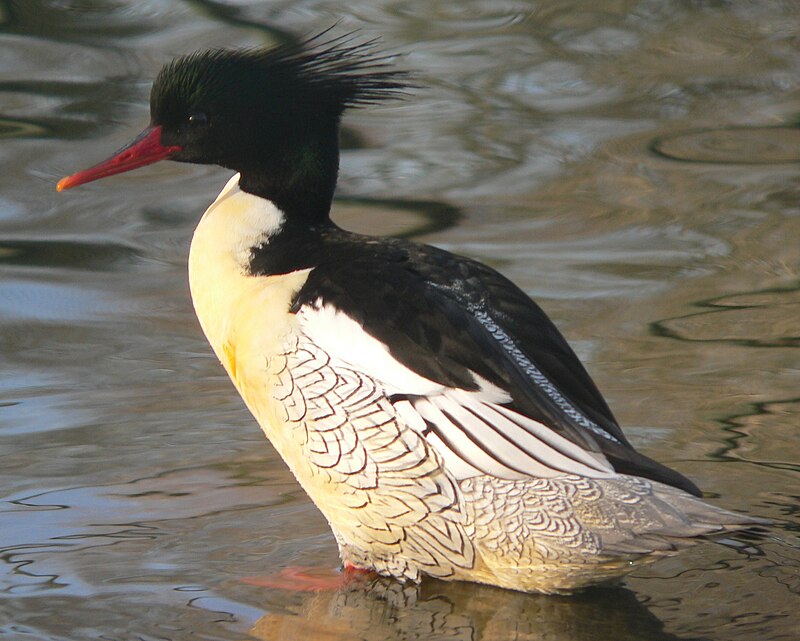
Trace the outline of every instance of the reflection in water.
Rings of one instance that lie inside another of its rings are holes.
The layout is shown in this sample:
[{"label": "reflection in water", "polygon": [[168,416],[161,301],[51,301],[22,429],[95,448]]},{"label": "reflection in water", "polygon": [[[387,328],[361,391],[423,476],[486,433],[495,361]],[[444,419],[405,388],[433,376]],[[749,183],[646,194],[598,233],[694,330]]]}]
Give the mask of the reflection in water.
[{"label": "reflection in water", "polygon": [[24,137],[28,138],[50,134],[50,128],[40,123],[36,123],[20,119],[10,118],[0,118],[0,138]]},{"label": "reflection in water", "polygon": [[702,163],[771,164],[788,163],[800,161],[800,129],[784,127],[737,127],[724,129],[714,129],[677,133],[658,138],[652,144],[653,151],[673,160]]},{"label": "reflection in water", "polygon": [[297,40],[296,34],[288,30],[280,28],[276,25],[269,24],[261,20],[253,20],[247,17],[246,12],[240,7],[234,4],[212,0],[186,0],[188,4],[195,6],[198,10],[206,14],[215,22],[237,28],[243,28],[256,31],[267,36],[267,42],[271,44],[284,44]]},{"label": "reflection in water", "polygon": [[692,304],[705,310],[663,320],[652,323],[651,328],[656,335],[686,341],[730,343],[748,347],[800,347],[800,334],[798,326],[800,315],[800,284],[796,283],[789,287],[759,290],[700,301]]},{"label": "reflection in water", "polygon": [[570,597],[556,597],[515,593],[479,585],[430,581],[418,586],[401,584],[383,579],[372,579],[332,592],[307,595],[291,614],[267,614],[258,621],[251,631],[252,636],[264,641],[303,639],[310,641],[379,641],[395,639],[416,639],[427,641],[593,641],[604,639],[619,641],[665,641],[678,638],[663,631],[663,625],[638,601],[633,593],[624,589],[595,589]]},{"label": "reflection in water", "polygon": [[34,240],[0,239],[0,265],[7,264],[11,265],[71,270],[75,269],[111,271],[130,269],[132,264],[141,258],[137,251],[130,247],[110,242],[88,242],[84,240]]}]

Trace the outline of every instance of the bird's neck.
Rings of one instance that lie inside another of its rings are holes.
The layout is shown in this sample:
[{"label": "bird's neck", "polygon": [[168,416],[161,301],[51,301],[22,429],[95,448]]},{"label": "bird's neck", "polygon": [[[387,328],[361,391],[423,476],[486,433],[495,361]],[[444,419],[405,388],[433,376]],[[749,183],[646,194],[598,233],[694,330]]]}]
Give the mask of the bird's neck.
[{"label": "bird's neck", "polygon": [[[280,273],[256,274],[250,269],[254,253],[258,248],[269,246],[271,239],[280,238],[287,220],[285,213],[270,201],[240,190],[238,174],[232,178],[200,220],[193,236],[189,256],[189,279],[193,302],[202,327],[216,353],[224,363],[226,341],[230,340],[235,324],[232,314],[236,314],[263,299],[264,275],[271,284],[271,292],[276,293],[273,285],[281,290],[275,305],[285,313],[290,303],[290,295],[304,279],[305,270],[285,270]],[[287,275],[286,271],[299,272],[293,277]],[[261,316],[254,313],[253,318],[261,322]],[[290,283],[284,292],[284,281]]]},{"label": "bird's neck", "polygon": [[242,191],[269,200],[290,219],[298,224],[312,228],[326,225],[329,221],[330,210],[338,175],[339,157],[338,128],[297,140],[291,147],[280,150],[271,150],[266,158],[253,158],[235,168],[241,175],[239,186]]}]

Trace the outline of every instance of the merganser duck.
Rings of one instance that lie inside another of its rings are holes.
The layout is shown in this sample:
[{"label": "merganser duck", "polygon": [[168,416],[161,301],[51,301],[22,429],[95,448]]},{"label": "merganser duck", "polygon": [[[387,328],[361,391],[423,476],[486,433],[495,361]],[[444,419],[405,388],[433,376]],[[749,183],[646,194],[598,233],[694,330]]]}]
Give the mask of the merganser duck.
[{"label": "merganser duck", "polygon": [[689,539],[757,522],[700,501],[698,488],[685,477],[634,450],[588,373],[544,311],[508,279],[479,262],[407,240],[363,236],[340,229],[329,217],[338,172],[340,119],[345,110],[399,96],[408,88],[407,78],[367,43],[317,38],[269,49],[203,51],[179,58],[162,68],[151,90],[151,125],[129,145],[107,161],[59,181],[58,191],[162,160],[219,165],[237,172],[204,214],[194,233],[189,258],[190,290],[199,321],[213,349],[263,431],[330,524],[345,565],[415,582],[426,574],[440,579],[474,581],[522,591],[562,593],[617,579],[635,567],[671,553]]}]

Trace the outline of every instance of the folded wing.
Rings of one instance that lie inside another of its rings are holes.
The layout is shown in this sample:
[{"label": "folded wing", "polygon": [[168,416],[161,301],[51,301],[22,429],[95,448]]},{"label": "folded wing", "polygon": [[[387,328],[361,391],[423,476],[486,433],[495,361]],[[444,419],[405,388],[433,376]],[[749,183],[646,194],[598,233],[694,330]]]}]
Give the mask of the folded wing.
[{"label": "folded wing", "polygon": [[433,248],[396,241],[378,241],[368,245],[358,241],[333,253],[310,272],[292,307],[309,337],[335,358],[380,382],[408,424],[420,433],[440,452],[452,474],[461,479],[486,473],[500,478],[545,477],[573,474],[594,477],[624,473],[660,481],[696,494],[700,491],[686,478],[633,450],[587,372],[545,313],[511,282],[484,265]]}]

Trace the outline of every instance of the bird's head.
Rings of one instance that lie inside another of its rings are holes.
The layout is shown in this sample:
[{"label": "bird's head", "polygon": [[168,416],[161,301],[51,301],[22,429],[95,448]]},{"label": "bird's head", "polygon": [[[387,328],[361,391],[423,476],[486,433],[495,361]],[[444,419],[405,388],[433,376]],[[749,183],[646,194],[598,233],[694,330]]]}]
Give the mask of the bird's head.
[{"label": "bird's head", "polygon": [[151,124],[135,140],[107,160],[95,166],[62,179],[58,184],[59,191],[166,159],[184,162],[219,165],[242,173],[242,188],[272,198],[276,183],[284,189],[299,181],[323,181],[332,192],[338,166],[338,124],[345,109],[373,103],[402,94],[407,85],[404,73],[391,69],[387,57],[373,54],[374,42],[354,43],[351,35],[325,40],[320,35],[303,42],[266,49],[202,51],[175,59],[161,70],[153,85],[150,98]]}]

